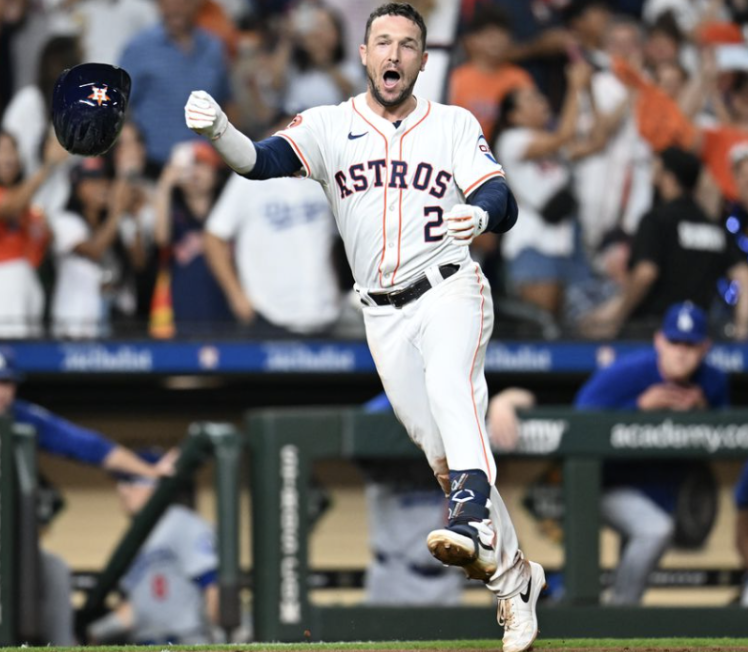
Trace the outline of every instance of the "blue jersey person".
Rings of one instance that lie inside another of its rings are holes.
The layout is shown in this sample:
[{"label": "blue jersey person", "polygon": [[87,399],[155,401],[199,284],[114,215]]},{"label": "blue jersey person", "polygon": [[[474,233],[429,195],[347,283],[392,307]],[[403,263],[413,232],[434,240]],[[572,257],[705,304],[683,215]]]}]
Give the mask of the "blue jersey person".
[{"label": "blue jersey person", "polygon": [[[575,406],[580,409],[634,410],[649,411],[687,411],[728,407],[729,400],[727,376],[704,360],[710,347],[706,314],[693,304],[688,302],[671,306],[654,338],[654,349],[622,357],[607,368],[597,371],[580,390],[575,399]],[[645,462],[618,462],[605,465],[603,473],[603,490],[601,512],[604,521],[622,536],[623,547],[609,601],[613,604],[634,604],[640,601],[647,587],[648,578],[671,542],[675,529],[674,511],[679,487],[684,478],[685,467],[675,464],[664,464],[660,461],[656,465]]]},{"label": "blue jersey person", "polygon": [[[169,506],[144,543],[119,584],[125,599],[111,612],[89,626],[87,633],[90,642],[98,644],[124,642],[140,645],[205,644],[213,641],[212,628],[219,618],[218,559],[215,533],[212,526],[188,505],[176,502]],[[137,474],[113,473],[121,503],[126,515],[133,517],[142,510],[156,489],[155,480]],[[159,455],[150,449],[139,453],[143,459],[156,461]]]},{"label": "blue jersey person", "polygon": [[[147,463],[129,450],[111,441],[99,433],[76,425],[36,405],[16,398],[17,389],[22,376],[15,363],[15,356],[11,349],[0,346],[0,416],[9,416],[15,423],[30,425],[35,429],[39,448],[45,452],[109,470],[141,474],[152,479],[170,472],[171,458],[157,466]],[[73,611],[70,601],[72,587],[69,568],[61,558],[42,549],[42,565],[43,589],[41,610],[42,632],[43,641],[52,645],[67,646],[74,645]]]}]

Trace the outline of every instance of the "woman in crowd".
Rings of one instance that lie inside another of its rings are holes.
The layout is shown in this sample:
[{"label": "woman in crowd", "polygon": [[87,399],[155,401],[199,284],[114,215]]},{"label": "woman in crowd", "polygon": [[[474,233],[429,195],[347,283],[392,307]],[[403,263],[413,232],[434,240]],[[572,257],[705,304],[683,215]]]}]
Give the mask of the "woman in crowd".
[{"label": "woman in crowd", "polygon": [[134,318],[140,325],[148,322],[158,263],[157,249],[154,240],[155,216],[155,183],[146,176],[147,156],[142,134],[134,123],[128,122],[124,126],[112,150],[112,159],[114,171],[112,194],[116,207],[123,212],[119,228],[119,235],[126,250],[130,264],[117,297],[117,312],[120,319],[129,320]]},{"label": "woman in crowd", "polygon": [[511,173],[511,184],[520,209],[521,218],[515,227],[503,236],[503,253],[507,266],[508,284],[519,298],[544,310],[554,316],[559,316],[564,301],[564,286],[582,279],[587,273],[575,218],[577,205],[572,189],[571,161],[597,151],[606,142],[603,130],[596,123],[589,138],[581,139],[575,135],[581,96],[589,91],[591,69],[587,63],[579,62],[569,66],[567,90],[559,118],[554,127],[550,126],[551,113],[549,103],[543,94],[535,88],[520,88],[509,93],[502,102],[500,109],[499,134],[495,149],[498,159]]},{"label": "woman in crowd", "polygon": [[331,8],[301,2],[289,16],[285,37],[279,50],[279,56],[283,63],[275,68],[283,77],[282,110],[293,115],[312,106],[337,104],[365,89],[361,66],[357,63],[346,62],[345,42],[342,20]]},{"label": "woman in crowd", "polygon": [[[14,94],[3,116],[2,128],[15,138],[25,173],[30,176],[35,173],[42,163],[41,156],[43,145],[51,124],[50,116],[53,90],[58,77],[65,69],[73,67],[81,62],[80,48],[77,37],[66,35],[51,36],[44,46],[40,56],[36,82],[23,87]],[[35,203],[39,204],[49,216],[64,206],[68,198],[69,189],[68,176],[73,160],[71,157],[68,165],[61,166],[46,178],[36,191]]]},{"label": "woman in crowd", "polygon": [[36,269],[43,260],[49,240],[49,233],[43,213],[31,205],[31,198],[58,165],[68,157],[67,152],[60,147],[53,135],[49,135],[44,147],[42,164],[34,174],[24,178],[19,150],[15,139],[8,132],[0,131],[0,338],[17,338],[40,336],[44,302],[44,294]]},{"label": "woman in crowd", "polygon": [[58,338],[89,338],[108,334],[112,299],[124,274],[123,270],[128,263],[127,254],[119,238],[119,225],[124,214],[121,193],[112,193],[112,177],[107,160],[101,157],[92,157],[81,160],[71,172],[71,196],[66,209],[54,215],[50,221],[53,233],[57,275],[52,304],[53,333]]},{"label": "woman in crowd", "polygon": [[195,333],[215,325],[233,322],[233,316],[223,293],[208,266],[204,252],[205,222],[225,181],[225,171],[221,160],[210,145],[201,141],[179,143],[162,173],[157,186],[155,201],[156,212],[155,241],[158,246],[170,248],[171,299],[175,324],[179,333]]}]

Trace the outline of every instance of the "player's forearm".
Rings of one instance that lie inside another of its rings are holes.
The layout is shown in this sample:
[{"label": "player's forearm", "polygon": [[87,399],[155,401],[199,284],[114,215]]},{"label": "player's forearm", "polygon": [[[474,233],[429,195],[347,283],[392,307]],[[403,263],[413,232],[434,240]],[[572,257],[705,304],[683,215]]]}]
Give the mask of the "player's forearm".
[{"label": "player's forearm", "polygon": [[111,471],[118,471],[146,477],[157,478],[159,474],[156,468],[142,460],[131,451],[121,446],[116,446],[104,459],[102,463],[102,468]]},{"label": "player's forearm", "polygon": [[516,222],[518,213],[517,203],[506,181],[500,178],[492,178],[483,184],[466,199],[468,204],[479,207],[486,211],[489,217],[486,231],[501,233],[508,231]]},{"label": "player's forearm", "polygon": [[245,175],[252,171],[257,160],[257,152],[251,139],[238,130],[229,122],[225,131],[216,138],[211,141],[213,146],[220,155],[227,165],[240,174]]},{"label": "player's forearm", "polygon": [[220,604],[219,589],[217,584],[211,584],[205,588],[204,592],[206,613],[210,622],[214,625],[218,625],[220,616]]}]

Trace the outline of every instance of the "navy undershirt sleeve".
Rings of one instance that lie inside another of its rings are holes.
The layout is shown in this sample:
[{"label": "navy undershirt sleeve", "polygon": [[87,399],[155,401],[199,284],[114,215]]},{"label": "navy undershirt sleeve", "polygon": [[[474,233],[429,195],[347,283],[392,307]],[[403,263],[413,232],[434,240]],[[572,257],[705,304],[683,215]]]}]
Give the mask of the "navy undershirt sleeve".
[{"label": "navy undershirt sleeve", "polygon": [[257,153],[257,160],[252,170],[243,176],[255,180],[262,180],[290,176],[302,169],[302,163],[289,143],[283,138],[279,136],[273,136],[264,140],[254,143]]},{"label": "navy undershirt sleeve", "polygon": [[492,178],[484,183],[467,198],[467,204],[480,207],[487,211],[489,220],[486,230],[497,233],[504,233],[511,229],[517,221],[518,207],[515,198],[504,178]]}]

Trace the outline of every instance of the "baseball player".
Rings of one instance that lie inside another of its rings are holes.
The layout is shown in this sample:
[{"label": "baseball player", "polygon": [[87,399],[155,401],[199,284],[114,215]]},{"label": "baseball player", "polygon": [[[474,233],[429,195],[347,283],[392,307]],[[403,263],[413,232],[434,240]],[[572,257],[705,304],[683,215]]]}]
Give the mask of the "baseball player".
[{"label": "baseball player", "polygon": [[417,98],[411,92],[428,59],[425,24],[420,14],[406,3],[385,3],[369,15],[360,54],[368,79],[367,91],[339,105],[312,108],[298,115],[284,131],[255,144],[232,126],[217,103],[206,92],[193,91],[184,107],[187,126],[207,137],[233,170],[249,178],[262,179],[301,173],[321,183],[335,215],[362,304],[368,343],[388,397],[411,438],[423,451],[449,499],[449,525],[431,532],[426,543],[434,556],[445,564],[461,566],[469,577],[482,580],[498,599],[498,620],[504,627],[504,652],[528,650],[537,635],[536,602],[545,580],[542,566],[524,559],[509,515],[495,486],[495,465],[486,433],[487,386],[484,375],[485,350],[493,327],[493,308],[490,288],[479,266],[470,258],[469,245],[483,231],[506,232],[517,220],[517,205],[475,119],[468,111]]},{"label": "baseball player", "polygon": [[[705,360],[711,346],[706,313],[690,301],[670,306],[663,319],[660,330],[654,335],[654,349],[621,357],[608,367],[596,371],[582,387],[575,398],[575,408],[589,410],[690,411],[708,409],[726,409],[729,405],[728,375]],[[659,459],[650,461],[612,461],[604,464],[600,507],[603,520],[619,534],[624,542],[610,595],[605,598],[609,604],[630,605],[639,603],[647,589],[649,577],[670,545],[675,531],[675,512],[679,487],[684,481],[686,469],[683,465]]]},{"label": "baseball player", "polygon": [[[85,464],[98,466],[106,471],[136,473],[153,479],[173,473],[173,456],[166,457],[158,466],[152,466],[131,451],[108,439],[99,433],[74,424],[50,412],[38,405],[16,398],[18,385],[23,379],[23,375],[17,367],[13,350],[0,345],[0,416],[8,416],[14,423],[28,425],[34,428],[40,450],[55,456],[68,458]],[[43,593],[41,607],[41,637],[54,646],[70,646],[75,644],[73,629],[74,616],[70,599],[71,589],[70,570],[64,560],[52,553],[42,549],[42,573]]]},{"label": "baseball player", "polygon": [[[193,510],[181,504],[173,504],[166,511],[144,544],[120,584],[127,598],[114,611],[91,624],[87,631],[89,639],[98,644],[124,639],[139,645],[188,644],[192,645],[208,643],[212,640],[211,622],[217,622],[219,602],[217,578],[218,564],[214,531],[210,524]],[[113,473],[122,505],[127,515],[134,516],[144,507],[155,491],[157,485],[152,478],[128,473]],[[152,451],[140,451],[140,457],[151,462],[157,459]]]}]

